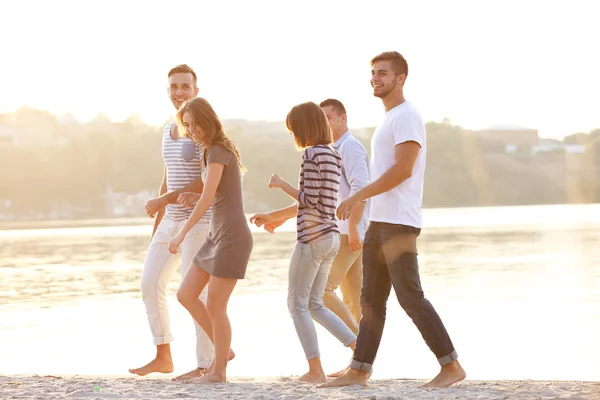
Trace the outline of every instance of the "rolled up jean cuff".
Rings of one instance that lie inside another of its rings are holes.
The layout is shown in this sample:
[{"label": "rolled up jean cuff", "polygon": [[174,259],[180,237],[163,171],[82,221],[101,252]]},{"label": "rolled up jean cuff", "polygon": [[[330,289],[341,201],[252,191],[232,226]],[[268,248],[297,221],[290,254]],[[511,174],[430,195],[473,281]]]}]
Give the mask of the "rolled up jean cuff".
[{"label": "rolled up jean cuff", "polygon": [[350,364],[350,368],[368,373],[372,373],[372,364],[370,364],[362,362],[357,361],[353,359]]},{"label": "rolled up jean cuff", "polygon": [[442,367],[455,361],[458,359],[458,355],[456,351],[454,350],[453,352],[443,357],[437,359],[439,363]]},{"label": "rolled up jean cuff", "polygon": [[168,344],[174,341],[174,339],[175,339],[173,335],[168,335],[170,336],[160,337],[153,337],[153,344],[156,345],[161,345]]}]

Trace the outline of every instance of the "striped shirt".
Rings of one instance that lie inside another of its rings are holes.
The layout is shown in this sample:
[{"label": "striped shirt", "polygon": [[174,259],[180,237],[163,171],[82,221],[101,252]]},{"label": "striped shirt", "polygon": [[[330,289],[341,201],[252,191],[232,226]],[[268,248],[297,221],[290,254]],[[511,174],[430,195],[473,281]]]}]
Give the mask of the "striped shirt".
[{"label": "striped shirt", "polygon": [[309,243],[331,233],[339,233],[335,215],[338,191],[341,174],[341,158],[331,147],[324,145],[318,145],[305,149],[300,170],[297,221],[297,240],[302,243]]},{"label": "striped shirt", "polygon": [[[202,159],[203,155],[199,145],[187,137],[181,136],[175,141],[171,136],[171,129],[175,123],[170,123],[165,126],[163,133],[162,148],[162,157],[166,167],[167,185],[168,192],[179,190],[194,180],[200,177],[202,173],[203,165]],[[166,215],[170,218],[177,221],[183,220],[189,217],[194,207],[185,207],[177,203],[167,205]],[[211,208],[204,214],[203,219],[210,219],[211,213]]]}]

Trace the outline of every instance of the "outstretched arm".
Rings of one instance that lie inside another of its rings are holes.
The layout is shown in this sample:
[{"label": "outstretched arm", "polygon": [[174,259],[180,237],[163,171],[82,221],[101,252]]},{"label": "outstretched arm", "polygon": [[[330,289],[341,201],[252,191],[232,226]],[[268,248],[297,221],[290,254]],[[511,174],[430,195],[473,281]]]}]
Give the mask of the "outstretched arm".
[{"label": "outstretched arm", "polygon": [[266,213],[261,213],[253,215],[250,219],[250,223],[254,223],[258,228],[264,225],[264,229],[273,234],[274,229],[283,224],[288,219],[296,216],[298,207],[298,203],[296,203],[282,209],[276,210]]}]

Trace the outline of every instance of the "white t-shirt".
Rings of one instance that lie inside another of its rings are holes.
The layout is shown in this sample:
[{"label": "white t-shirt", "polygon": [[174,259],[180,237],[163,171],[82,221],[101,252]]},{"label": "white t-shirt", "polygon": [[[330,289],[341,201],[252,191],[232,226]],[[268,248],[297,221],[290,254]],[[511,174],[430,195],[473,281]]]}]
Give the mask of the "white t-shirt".
[{"label": "white t-shirt", "polygon": [[398,186],[389,191],[373,197],[370,209],[370,221],[406,225],[422,229],[422,200],[426,159],[426,135],[423,121],[418,111],[413,104],[406,101],[386,113],[383,120],[374,132],[371,142],[371,152],[370,173],[372,182],[378,180],[395,162],[395,146],[408,141],[416,141],[421,147],[419,154],[413,169],[412,176]]}]

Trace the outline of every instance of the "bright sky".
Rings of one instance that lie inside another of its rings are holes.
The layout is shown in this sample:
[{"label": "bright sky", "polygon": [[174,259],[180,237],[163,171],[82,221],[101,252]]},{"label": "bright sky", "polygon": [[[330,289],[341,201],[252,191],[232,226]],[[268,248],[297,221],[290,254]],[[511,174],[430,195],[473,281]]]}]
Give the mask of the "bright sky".
[{"label": "bright sky", "polygon": [[277,0],[149,1],[119,0],[64,1],[0,0],[0,113],[27,105],[57,113],[69,112],[86,122],[100,110],[116,121],[137,113],[147,123],[160,124],[174,111],[166,95],[168,69],[182,62],[194,67],[199,77],[200,95],[210,100],[221,118],[242,118],[252,120],[283,120],[290,106],[309,100],[317,102],[331,96],[340,99],[347,106],[350,126],[376,126],[383,112],[380,100],[371,96],[369,59],[381,51],[397,50],[407,58],[410,70],[405,89],[406,97],[418,107],[426,120],[440,121],[445,117],[466,128],[477,129],[497,124],[511,124],[537,128],[543,137],[556,137],[600,127],[600,61],[597,1],[508,0],[440,1]]}]

